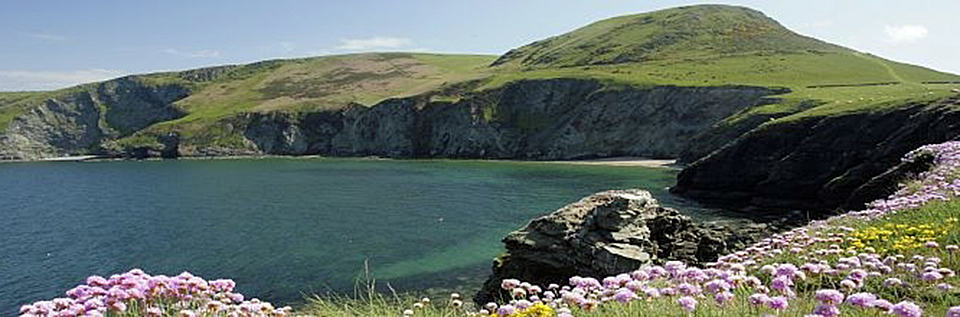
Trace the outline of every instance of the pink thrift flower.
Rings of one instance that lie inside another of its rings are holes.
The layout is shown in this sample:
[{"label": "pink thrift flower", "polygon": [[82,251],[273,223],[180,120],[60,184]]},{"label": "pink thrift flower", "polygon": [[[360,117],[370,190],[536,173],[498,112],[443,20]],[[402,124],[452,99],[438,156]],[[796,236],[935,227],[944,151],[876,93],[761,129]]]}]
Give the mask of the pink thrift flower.
[{"label": "pink thrift flower", "polygon": [[768,301],[768,306],[772,309],[780,311],[787,309],[789,305],[787,298],[783,296],[778,296],[770,299],[769,303]]},{"label": "pink thrift flower", "polygon": [[854,306],[863,308],[867,308],[872,307],[873,303],[877,300],[877,296],[873,294],[869,293],[858,293],[850,295],[847,299],[846,302]]},{"label": "pink thrift flower", "polygon": [[893,306],[892,313],[900,317],[918,317],[922,316],[923,310],[917,305],[912,302],[908,301],[903,301]]},{"label": "pink thrift flower", "polygon": [[767,304],[770,300],[770,299],[767,294],[758,293],[752,295],[748,297],[748,300],[752,306],[761,306]]},{"label": "pink thrift flower", "polygon": [[715,295],[715,301],[719,304],[717,305],[722,305],[726,303],[735,298],[735,296],[732,292],[726,291],[722,291],[724,292],[720,292]]},{"label": "pink thrift flower", "polygon": [[869,305],[880,310],[884,312],[890,312],[893,308],[893,304],[886,300],[881,299],[877,299]]},{"label": "pink thrift flower", "polygon": [[836,306],[825,304],[818,304],[815,308],[813,312],[816,315],[826,317],[836,317],[840,315],[840,310]]},{"label": "pink thrift flower", "polygon": [[698,303],[696,299],[690,296],[684,296],[677,299],[677,303],[685,310],[688,312],[692,312],[695,310]]},{"label": "pink thrift flower", "polygon": [[845,297],[844,297],[843,293],[833,289],[820,289],[815,294],[815,299],[825,304],[830,305],[836,305],[842,303]]},{"label": "pink thrift flower", "polygon": [[960,306],[953,306],[955,307],[951,307],[947,312],[946,317],[960,317]]}]

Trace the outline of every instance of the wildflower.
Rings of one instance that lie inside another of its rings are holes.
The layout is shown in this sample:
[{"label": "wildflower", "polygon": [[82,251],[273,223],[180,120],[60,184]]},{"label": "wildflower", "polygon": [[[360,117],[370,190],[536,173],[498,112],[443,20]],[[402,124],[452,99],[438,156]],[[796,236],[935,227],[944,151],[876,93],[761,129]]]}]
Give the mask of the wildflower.
[{"label": "wildflower", "polygon": [[780,311],[787,309],[789,305],[787,298],[783,296],[778,296],[770,299],[768,303],[768,306],[772,309]]},{"label": "wildflower", "polygon": [[727,291],[724,291],[717,293],[714,298],[718,305],[722,305],[726,303],[735,298],[735,295],[731,292]]},{"label": "wildflower", "polygon": [[629,289],[624,288],[617,291],[614,297],[615,299],[616,300],[622,303],[627,303],[636,298],[637,297],[635,293]]},{"label": "wildflower", "polygon": [[[403,316],[412,316],[414,313],[414,311],[410,309],[407,309],[403,311]],[[486,312],[487,314],[489,313],[487,312]],[[483,312],[482,313],[483,315]]]},{"label": "wildflower", "polygon": [[771,288],[780,292],[784,292],[790,288],[793,284],[789,277],[783,276],[778,276],[772,280],[771,284]]},{"label": "wildflower", "polygon": [[886,300],[881,299],[877,299],[870,304],[872,308],[873,307],[876,308],[884,312],[890,312],[893,308],[893,304]]},{"label": "wildflower", "polygon": [[848,289],[855,289],[859,287],[858,283],[852,280],[848,279],[845,279],[840,282],[840,284],[841,286]]},{"label": "wildflower", "polygon": [[821,303],[816,306],[813,312],[814,314],[825,317],[836,317],[840,315],[840,310],[835,306]]},{"label": "wildflower", "polygon": [[901,280],[897,278],[892,278],[892,277],[886,279],[883,284],[886,287],[902,286],[903,284],[902,280]]},{"label": "wildflower", "polygon": [[690,296],[684,296],[677,299],[677,303],[685,310],[689,312],[693,312],[696,308],[698,301],[694,298]]},{"label": "wildflower", "polygon": [[656,288],[648,288],[644,290],[644,293],[647,297],[652,298],[657,298],[661,296],[660,290]]},{"label": "wildflower", "polygon": [[877,300],[877,296],[873,294],[869,293],[856,293],[848,296],[846,302],[854,306],[863,308],[867,308],[872,307],[873,302]]},{"label": "wildflower", "polygon": [[533,306],[533,303],[527,300],[518,300],[515,305],[516,309],[521,310],[525,310]]},{"label": "wildflower", "polygon": [[497,313],[500,317],[504,317],[509,316],[515,313],[516,312],[516,308],[514,306],[510,305],[503,305],[502,307],[501,305],[497,311]]},{"label": "wildflower", "polygon": [[752,306],[761,306],[767,304],[770,300],[770,299],[766,294],[758,293],[752,295],[748,297],[748,300]]},{"label": "wildflower", "polygon": [[935,281],[939,280],[943,278],[943,275],[941,274],[937,271],[932,271],[924,273],[923,273],[921,277],[924,281]]},{"label": "wildflower", "polygon": [[832,305],[836,305],[843,302],[844,297],[843,293],[836,290],[830,289],[820,289],[815,294],[815,299],[825,304]]},{"label": "wildflower", "polygon": [[953,306],[955,307],[951,307],[947,312],[946,317],[960,317],[960,306]]},{"label": "wildflower", "polygon": [[510,291],[520,286],[520,281],[515,279],[504,279],[501,284],[501,288],[505,290]]},{"label": "wildflower", "polygon": [[900,317],[918,317],[922,316],[922,309],[917,305],[912,302],[908,301],[903,301],[893,306],[892,313]]},{"label": "wildflower", "polygon": [[680,294],[689,296],[698,295],[702,292],[702,291],[698,285],[687,283],[682,283],[676,287],[677,290]]},{"label": "wildflower", "polygon": [[939,247],[939,245],[937,242],[933,241],[929,241],[924,244],[925,247],[934,249]]}]

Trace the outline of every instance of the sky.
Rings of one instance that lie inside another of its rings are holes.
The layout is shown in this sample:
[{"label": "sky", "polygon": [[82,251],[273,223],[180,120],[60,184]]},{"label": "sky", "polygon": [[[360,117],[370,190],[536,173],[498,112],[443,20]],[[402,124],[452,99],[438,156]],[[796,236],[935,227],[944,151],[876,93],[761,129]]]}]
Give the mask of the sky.
[{"label": "sky", "polygon": [[796,32],[891,59],[960,74],[960,43],[955,23],[960,1],[825,0],[779,1],[540,0],[431,1],[405,0],[296,1],[292,0],[248,1],[187,0],[147,1],[70,1],[34,0],[30,1],[0,1],[0,91],[47,90],[137,73],[187,69],[205,66],[253,62],[266,59],[298,57],[373,51],[419,51],[423,52],[501,54],[512,48],[554,35],[561,34],[604,18],[691,4],[714,3],[741,5],[760,10]]}]

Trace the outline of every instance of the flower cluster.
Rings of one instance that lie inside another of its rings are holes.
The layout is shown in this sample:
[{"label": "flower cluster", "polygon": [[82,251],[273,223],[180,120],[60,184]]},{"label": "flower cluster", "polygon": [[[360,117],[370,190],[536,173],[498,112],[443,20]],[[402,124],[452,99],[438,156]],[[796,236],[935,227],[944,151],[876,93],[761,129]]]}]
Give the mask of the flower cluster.
[{"label": "flower cluster", "polygon": [[868,247],[872,248],[882,255],[894,252],[902,253],[912,249],[925,248],[934,248],[938,246],[935,241],[939,240],[950,232],[960,231],[960,221],[955,217],[951,217],[940,223],[912,225],[888,223],[876,226],[869,226],[849,233],[845,238],[848,250],[860,250]]},{"label": "flower cluster", "polygon": [[128,272],[108,277],[94,276],[87,278],[85,283],[67,291],[65,298],[58,298],[48,301],[40,301],[20,308],[21,317],[60,316],[96,316],[130,314],[155,317],[176,315],[186,317],[202,315],[231,316],[287,316],[292,311],[290,307],[276,308],[268,302],[263,302],[257,299],[245,300],[243,295],[233,292],[236,282],[226,279],[208,281],[186,272],[172,277],[160,275],[152,276],[138,269],[134,269]]}]

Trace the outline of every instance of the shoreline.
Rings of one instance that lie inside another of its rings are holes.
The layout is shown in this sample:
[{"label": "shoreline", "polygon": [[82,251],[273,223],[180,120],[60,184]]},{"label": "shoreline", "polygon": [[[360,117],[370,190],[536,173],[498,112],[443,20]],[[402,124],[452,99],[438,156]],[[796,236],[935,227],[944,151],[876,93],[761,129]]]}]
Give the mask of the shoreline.
[{"label": "shoreline", "polygon": [[423,161],[436,160],[459,161],[505,162],[522,163],[561,164],[576,165],[655,168],[680,169],[675,159],[657,159],[628,156],[588,159],[560,160],[529,160],[507,159],[461,158],[394,158],[374,156],[339,156],[305,155],[296,156],[292,155],[247,155],[225,156],[185,156],[174,158],[167,158],[153,157],[140,159],[91,155],[79,155],[75,156],[55,157],[32,160],[0,160],[0,163],[67,162],[100,162],[123,161],[152,161],[175,160],[233,160],[256,159],[350,159],[380,161],[385,160],[408,161]]}]

